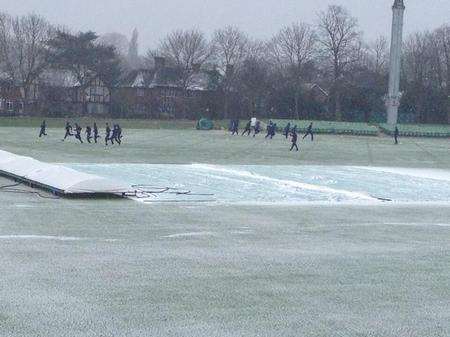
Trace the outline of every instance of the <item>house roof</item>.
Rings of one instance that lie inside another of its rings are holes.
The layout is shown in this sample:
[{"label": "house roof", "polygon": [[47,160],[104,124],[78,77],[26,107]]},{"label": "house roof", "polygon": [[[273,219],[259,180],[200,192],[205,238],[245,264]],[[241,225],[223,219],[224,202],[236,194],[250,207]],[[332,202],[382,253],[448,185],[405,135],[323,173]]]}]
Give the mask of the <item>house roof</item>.
[{"label": "house roof", "polygon": [[[174,67],[165,66],[157,68],[134,70],[128,73],[120,83],[120,87],[137,88],[173,87],[180,88],[181,86],[181,80],[180,71]],[[189,80],[188,90],[197,91],[204,91],[209,90],[210,76],[208,73],[200,70],[200,71],[194,73]]]},{"label": "house roof", "polygon": [[143,69],[139,69],[141,70],[133,70],[125,75],[123,79],[120,82],[120,86],[124,87],[139,88],[144,88],[149,87],[152,81],[154,74],[151,70]]},{"label": "house roof", "polygon": [[195,73],[191,76],[188,87],[188,90],[197,91],[205,91],[209,89],[210,79],[210,75],[205,72],[200,71],[200,72]]},{"label": "house roof", "polygon": [[180,79],[179,72],[177,69],[170,67],[166,67],[166,66],[159,69],[155,69],[151,84],[150,83],[150,88],[155,87],[159,87],[163,86],[170,87],[180,87]]},{"label": "house roof", "polygon": [[175,87],[179,86],[178,75],[176,69],[168,67],[164,67],[160,69],[144,69],[134,70],[127,74],[121,82],[120,85],[122,87],[137,88],[152,88],[166,86]]},{"label": "house roof", "polygon": [[68,88],[80,86],[80,83],[72,73],[68,71],[62,70],[49,69],[42,74],[40,78],[40,83],[46,84],[52,86]]}]

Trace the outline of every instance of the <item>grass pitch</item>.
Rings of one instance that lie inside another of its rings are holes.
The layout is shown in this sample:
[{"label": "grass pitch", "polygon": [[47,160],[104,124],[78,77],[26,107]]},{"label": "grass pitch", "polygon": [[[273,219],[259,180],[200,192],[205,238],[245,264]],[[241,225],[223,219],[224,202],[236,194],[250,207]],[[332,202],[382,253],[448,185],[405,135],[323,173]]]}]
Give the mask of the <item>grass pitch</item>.
[{"label": "grass pitch", "polygon": [[[49,200],[26,194],[0,193],[0,266],[2,286],[0,290],[0,332],[6,336],[318,336],[450,336],[450,221],[450,205],[442,205],[317,206],[237,205],[147,205],[125,200]],[[319,136],[316,142],[302,141],[300,153],[288,153],[289,144],[279,136],[271,142],[258,138],[232,137],[220,131],[204,132],[185,130],[125,130],[125,142],[120,148],[61,141],[62,129],[50,129],[48,139],[36,140],[36,128],[0,128],[1,149],[51,162],[66,163],[138,163],[171,164],[205,163],[226,165],[246,164],[287,165],[367,165],[450,169],[449,140],[404,138],[399,146],[393,146],[391,138],[334,136]]]},{"label": "grass pitch", "polygon": [[377,166],[450,168],[450,144],[448,139],[414,138],[400,138],[400,146],[394,146],[392,137],[372,137],[325,135],[317,135],[315,142],[310,142],[309,138],[299,142],[300,153],[289,153],[290,143],[280,134],[272,140],[265,140],[263,134],[255,138],[243,136],[231,136],[224,131],[199,131],[188,129],[124,129],[124,146],[105,147],[103,137],[98,144],[80,144],[73,137],[62,143],[64,130],[60,128],[48,130],[49,138],[37,138],[40,129],[24,127],[0,127],[0,146],[4,150],[23,155],[27,155],[46,162],[75,163],[131,163],[176,164],[202,163],[227,165],[236,164],[297,165],[313,164],[318,165],[354,165]]}]

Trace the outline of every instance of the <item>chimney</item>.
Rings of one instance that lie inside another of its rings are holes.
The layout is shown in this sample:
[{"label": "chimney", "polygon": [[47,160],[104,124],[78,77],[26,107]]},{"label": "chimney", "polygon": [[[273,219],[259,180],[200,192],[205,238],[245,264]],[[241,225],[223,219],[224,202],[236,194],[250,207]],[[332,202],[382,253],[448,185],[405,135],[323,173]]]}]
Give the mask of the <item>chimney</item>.
[{"label": "chimney", "polygon": [[164,57],[160,57],[156,56],[154,58],[155,67],[157,71],[158,71],[164,68],[166,62]]},{"label": "chimney", "polygon": [[234,65],[230,64],[227,64],[226,67],[226,75],[227,77],[231,77],[233,75],[234,71]]}]

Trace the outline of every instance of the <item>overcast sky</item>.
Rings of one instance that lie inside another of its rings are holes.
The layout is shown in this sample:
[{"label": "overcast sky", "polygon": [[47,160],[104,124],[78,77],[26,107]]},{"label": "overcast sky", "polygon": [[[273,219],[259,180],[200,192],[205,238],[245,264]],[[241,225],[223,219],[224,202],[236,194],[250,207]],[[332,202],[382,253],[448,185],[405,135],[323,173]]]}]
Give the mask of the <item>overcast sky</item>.
[{"label": "overcast sky", "polygon": [[[140,34],[141,53],[156,44],[160,38],[175,28],[188,28],[195,27],[209,34],[218,28],[229,24],[237,26],[254,37],[263,38],[271,36],[282,26],[297,21],[315,23],[318,11],[323,10],[330,4],[339,4],[348,8],[353,16],[357,17],[366,39],[371,40],[382,34],[388,36],[390,31],[392,0],[163,0],[0,0],[0,11],[5,11],[11,14],[24,14],[32,12],[45,16],[51,22],[64,25],[75,30],[92,30],[101,34],[109,32],[121,32],[130,37],[132,30],[136,27]],[[405,27],[407,33],[417,30],[432,29],[450,21],[450,0],[404,0],[407,8]]]}]

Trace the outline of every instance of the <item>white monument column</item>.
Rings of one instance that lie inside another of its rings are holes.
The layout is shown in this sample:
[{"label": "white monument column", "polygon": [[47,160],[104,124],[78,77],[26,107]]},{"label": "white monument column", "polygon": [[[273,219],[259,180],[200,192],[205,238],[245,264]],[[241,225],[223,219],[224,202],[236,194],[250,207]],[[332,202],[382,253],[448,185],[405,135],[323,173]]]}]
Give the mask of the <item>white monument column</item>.
[{"label": "white monument column", "polygon": [[403,0],[395,0],[393,7],[393,16],[391,40],[390,59],[389,91],[386,99],[387,115],[387,121],[389,125],[395,125],[398,121],[398,108],[400,104],[401,95],[400,90],[400,84],[401,62],[403,38],[403,20],[405,8]]}]

